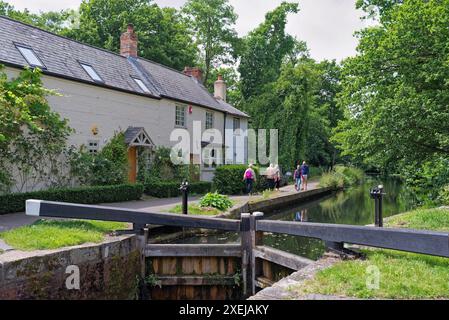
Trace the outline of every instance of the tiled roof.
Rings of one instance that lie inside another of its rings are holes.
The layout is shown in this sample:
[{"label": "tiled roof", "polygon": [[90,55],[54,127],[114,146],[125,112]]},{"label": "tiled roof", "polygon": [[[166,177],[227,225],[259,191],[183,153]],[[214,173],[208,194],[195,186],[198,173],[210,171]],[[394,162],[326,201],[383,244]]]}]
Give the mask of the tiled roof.
[{"label": "tiled roof", "polygon": [[[0,63],[21,67],[29,65],[17,49],[16,45],[31,47],[46,67],[44,73],[133,93],[150,96],[154,98],[167,98],[198,105],[247,118],[247,115],[233,107],[214,98],[203,85],[199,83],[193,78],[175,70],[141,58],[127,58],[115,53],[78,42],[5,17],[0,15]],[[104,81],[104,84],[94,82],[81,66],[80,62],[91,65]],[[132,77],[140,78],[149,89],[150,93],[144,94]]]}]

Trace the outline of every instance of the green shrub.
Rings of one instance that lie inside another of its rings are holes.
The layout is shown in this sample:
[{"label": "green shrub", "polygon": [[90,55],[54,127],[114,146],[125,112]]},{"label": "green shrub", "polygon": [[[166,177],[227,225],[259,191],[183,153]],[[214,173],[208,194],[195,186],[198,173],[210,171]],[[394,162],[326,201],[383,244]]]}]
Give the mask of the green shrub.
[{"label": "green shrub", "polygon": [[242,165],[224,165],[216,168],[214,177],[213,182],[213,187],[218,193],[231,195],[236,194],[242,194],[245,190],[245,186],[243,182],[243,175],[248,166]]},{"label": "green shrub", "polygon": [[444,205],[449,205],[449,185],[447,185],[440,190],[438,200]]},{"label": "green shrub", "polygon": [[[181,195],[180,186],[181,182],[171,181],[160,181],[154,180],[145,184],[145,193],[148,195],[160,198],[165,198],[176,197]],[[211,182],[202,182],[193,182],[189,184],[189,194],[205,194],[211,191],[212,186]]]},{"label": "green shrub", "polygon": [[437,205],[441,200],[440,192],[448,185],[449,177],[449,157],[438,157],[422,164],[416,163],[412,163],[405,169],[401,172],[405,178],[406,183],[411,189],[416,196],[419,202],[427,206],[432,206]]},{"label": "green shrub", "polygon": [[144,189],[142,185],[137,184],[135,185],[121,185],[103,186],[83,187],[67,189],[55,189],[24,193],[16,193],[4,195],[0,195],[0,214],[19,212],[23,212],[25,209],[25,200],[32,199],[65,202],[87,204],[92,204],[118,202],[124,201],[137,200],[141,198]]},{"label": "green shrub", "polygon": [[344,187],[344,178],[340,173],[332,172],[327,172],[322,174],[321,178],[319,183],[320,187],[329,187],[333,189],[339,189]]},{"label": "green shrub", "polygon": [[347,186],[356,184],[363,180],[364,174],[364,172],[360,169],[353,167],[349,167],[338,165],[336,165],[334,171],[342,176],[344,180],[344,184]]},{"label": "green shrub", "polygon": [[[243,178],[245,172],[248,167],[245,165],[224,165],[216,168],[214,177],[213,182],[213,189],[222,194],[233,195],[241,194],[245,193],[246,188],[244,183]],[[256,175],[257,180],[254,186],[254,190],[259,191],[264,190],[268,188],[268,184],[265,177],[259,175],[259,168],[255,165],[253,169]]]},{"label": "green shrub", "polygon": [[363,171],[357,168],[353,167],[347,167],[339,165],[331,171],[322,174],[319,184],[322,187],[329,187],[333,189],[339,189],[359,183],[363,180],[364,175]]},{"label": "green shrub", "polygon": [[230,200],[228,196],[219,194],[220,193],[214,192],[216,193],[209,193],[200,199],[200,207],[210,207],[215,208],[219,210],[224,211],[232,207],[234,203]]},{"label": "green shrub", "polygon": [[70,156],[70,160],[71,176],[77,178],[81,184],[85,185],[98,186],[119,185],[127,182],[128,165],[127,148],[123,132],[117,132],[98,154],[92,154],[87,151],[83,145],[79,151],[71,151]]}]

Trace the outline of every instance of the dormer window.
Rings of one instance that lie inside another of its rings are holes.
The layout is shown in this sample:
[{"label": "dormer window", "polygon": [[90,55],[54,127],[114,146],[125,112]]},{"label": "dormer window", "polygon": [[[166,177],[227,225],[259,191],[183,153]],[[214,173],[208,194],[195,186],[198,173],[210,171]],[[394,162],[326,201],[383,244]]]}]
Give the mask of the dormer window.
[{"label": "dormer window", "polygon": [[43,63],[39,58],[32,48],[19,45],[16,45],[16,47],[31,67],[38,67],[44,69],[45,69],[45,65]]},{"label": "dormer window", "polygon": [[96,71],[91,65],[85,64],[80,62],[80,64],[86,72],[95,82],[99,82],[104,83],[104,80],[100,77]]},{"label": "dormer window", "polygon": [[141,79],[135,78],[133,76],[133,79],[140,88],[144,93],[150,93],[150,90],[148,88]]}]

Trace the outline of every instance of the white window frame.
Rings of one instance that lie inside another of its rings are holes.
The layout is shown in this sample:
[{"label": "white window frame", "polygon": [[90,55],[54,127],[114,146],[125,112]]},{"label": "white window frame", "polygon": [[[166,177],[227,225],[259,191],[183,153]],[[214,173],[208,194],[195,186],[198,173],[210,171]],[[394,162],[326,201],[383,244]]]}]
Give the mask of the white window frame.
[{"label": "white window frame", "polygon": [[[38,67],[42,69],[46,69],[46,67],[42,61],[36,53],[31,47],[23,45],[17,44],[15,44],[16,48],[31,67]],[[35,60],[34,62],[30,60],[30,57]]]},{"label": "white window frame", "polygon": [[82,68],[89,76],[94,82],[101,83],[105,83],[105,81],[103,79],[92,65],[79,61],[80,64]]},{"label": "white window frame", "polygon": [[144,93],[149,93],[147,94],[151,93],[150,91],[146,85],[141,79],[134,77],[132,77],[132,78],[139,87]]},{"label": "white window frame", "polygon": [[205,129],[207,130],[209,129],[213,129],[214,127],[214,119],[215,121],[214,113],[212,112],[206,111]]},{"label": "white window frame", "polygon": [[176,105],[175,112],[175,127],[179,127],[184,128],[186,127],[186,106],[180,105]]}]

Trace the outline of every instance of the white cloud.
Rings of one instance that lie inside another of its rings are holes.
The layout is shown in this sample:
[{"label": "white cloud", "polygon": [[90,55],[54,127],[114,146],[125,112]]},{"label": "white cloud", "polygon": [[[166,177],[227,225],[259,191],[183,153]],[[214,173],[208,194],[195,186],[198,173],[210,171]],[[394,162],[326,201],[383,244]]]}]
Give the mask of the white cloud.
[{"label": "white cloud", "polygon": [[[354,32],[364,27],[365,23],[359,19],[361,13],[355,9],[355,0],[299,0],[301,10],[299,14],[290,16],[287,31],[302,40],[306,41],[313,57],[318,60],[327,59],[335,59],[339,60],[355,54],[357,40],[353,36]],[[237,30],[240,35],[245,35],[263,21],[266,12],[273,9],[280,4],[283,0],[230,0],[238,15]],[[58,10],[66,8],[77,8],[81,0],[8,0],[13,5],[19,9],[27,8],[34,12],[50,10]],[[186,0],[155,0],[158,5],[180,7]]]}]

